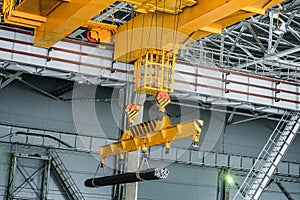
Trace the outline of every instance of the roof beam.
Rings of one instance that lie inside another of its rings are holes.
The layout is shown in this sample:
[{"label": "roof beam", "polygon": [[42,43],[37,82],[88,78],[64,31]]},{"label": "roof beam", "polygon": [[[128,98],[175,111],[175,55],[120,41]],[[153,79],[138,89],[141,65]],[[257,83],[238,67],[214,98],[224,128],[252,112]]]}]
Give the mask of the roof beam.
[{"label": "roof beam", "polygon": [[199,30],[204,31],[211,33],[217,34],[221,34],[222,33],[222,29],[221,25],[217,24],[211,24],[211,25],[203,27]]},{"label": "roof beam", "polygon": [[269,114],[262,115],[258,115],[254,117],[238,121],[232,122],[229,124],[234,125],[247,122],[263,118],[267,118],[271,115],[273,114],[267,113]]},{"label": "roof beam", "polygon": [[17,72],[14,74],[9,75],[7,80],[0,84],[0,89],[2,89],[8,85],[13,81],[16,79],[18,79],[21,74],[23,74],[23,72],[19,72],[21,71]]},{"label": "roof beam", "polygon": [[189,34],[195,31],[195,29],[200,29],[206,26],[208,26],[237,12],[243,8],[258,1],[256,0],[242,1],[238,0],[224,1],[225,0],[219,1],[213,1],[203,0],[205,1],[200,1],[197,5],[189,9],[188,12],[183,12],[180,17],[180,20],[178,30],[181,32]]},{"label": "roof beam", "polygon": [[250,23],[249,25],[248,23],[247,27],[253,36],[257,43],[261,49],[263,53],[266,53],[266,49],[262,43],[253,29]]},{"label": "roof beam", "polygon": [[290,49],[274,54],[269,54],[266,56],[255,60],[251,62],[240,65],[235,68],[240,69],[241,69],[248,66],[254,65],[260,63],[261,63],[265,60],[270,60],[276,58],[277,58],[291,54],[295,53],[300,51],[300,46],[296,46],[296,47]]},{"label": "roof beam", "polygon": [[279,180],[276,180],[276,183],[279,188],[288,200],[294,200],[294,199],[291,195],[282,184]]},{"label": "roof beam", "polygon": [[[277,39],[275,43],[271,49],[271,53],[274,53],[276,50],[284,35],[284,33],[280,34],[277,38]],[[289,16],[288,20],[285,25],[287,27],[290,25],[293,20],[294,16],[295,16],[296,12],[294,12]]]}]

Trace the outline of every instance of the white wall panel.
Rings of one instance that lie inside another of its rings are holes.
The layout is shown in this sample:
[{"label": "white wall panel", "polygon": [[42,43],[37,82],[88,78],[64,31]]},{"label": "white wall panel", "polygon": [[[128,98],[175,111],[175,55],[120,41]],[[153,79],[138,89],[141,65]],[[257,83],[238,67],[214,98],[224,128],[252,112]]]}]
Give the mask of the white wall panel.
[{"label": "white wall panel", "polygon": [[[195,86],[188,83],[175,83],[175,88],[177,91],[190,92],[195,92],[200,95],[210,96],[210,95],[223,98],[239,100],[252,103],[285,108],[290,109],[297,109],[297,102],[274,102],[273,98],[275,94],[273,91],[250,85],[253,84],[265,87],[274,87],[274,81],[271,79],[263,80],[257,76],[255,77],[250,77],[246,74],[234,72],[229,72],[226,76],[225,72],[216,71],[216,68],[212,67],[184,64],[181,62],[175,66],[178,71],[175,75],[175,79],[184,82],[192,82]],[[96,46],[92,47],[88,45],[74,43],[67,39],[56,44],[54,49],[50,53],[50,61],[46,63],[46,59],[23,55],[19,53],[15,52],[13,58],[10,53],[4,51],[0,51],[0,59],[8,60],[26,63],[32,65],[36,65],[50,69],[76,73],[89,76],[118,79],[123,81],[127,80],[132,81],[132,74],[129,75],[131,79],[126,79],[126,74],[117,72],[112,73],[110,68],[112,63],[110,59],[113,53],[110,46],[107,50],[101,46]],[[9,50],[17,50],[47,56],[47,50],[29,45],[20,44],[6,41],[2,39],[0,45]],[[295,101],[299,99],[299,95],[280,92],[277,97]],[[15,39],[15,32],[0,30],[5,38]],[[228,77],[226,78],[233,81],[226,85],[227,89],[236,90],[235,92],[224,93],[225,87],[222,77]],[[283,89],[295,91],[297,86],[290,86],[286,83],[282,83],[277,86]],[[33,36],[22,34],[17,37],[25,42]],[[125,69],[133,66],[115,64],[113,68],[120,69]],[[108,67],[107,69],[97,69],[98,65]],[[259,97],[254,94],[269,96],[270,98]],[[202,85],[204,84],[216,88],[207,88]],[[82,62],[81,66],[77,64],[71,62]],[[185,74],[178,72],[181,71],[192,74]],[[242,82],[244,84],[234,83],[234,81]],[[64,59],[60,61],[55,59],[57,58]],[[85,54],[91,54],[91,56],[79,54]],[[90,64],[96,66],[89,66]],[[196,91],[195,88],[198,83]]]}]

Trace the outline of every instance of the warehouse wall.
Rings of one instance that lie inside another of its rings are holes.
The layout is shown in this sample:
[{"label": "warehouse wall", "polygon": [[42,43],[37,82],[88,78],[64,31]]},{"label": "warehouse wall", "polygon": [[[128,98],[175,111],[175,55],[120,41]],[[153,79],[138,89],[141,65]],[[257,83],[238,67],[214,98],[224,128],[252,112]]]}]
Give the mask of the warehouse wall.
[{"label": "warehouse wall", "polygon": [[[116,122],[112,118],[111,103],[110,101],[112,89],[102,87],[95,91],[95,86],[77,86],[76,90],[77,92],[74,97],[78,100],[74,102],[59,102],[44,95],[18,81],[14,81],[14,82],[0,91],[0,123],[49,130],[68,132],[77,132],[73,118],[72,106],[80,109],[84,109],[88,107],[93,107],[96,112],[97,121],[99,123],[103,130],[98,130],[96,122],[89,117],[87,112],[77,113],[77,116],[82,115],[77,122],[77,126],[84,127],[85,131],[80,133],[99,136],[105,136],[115,138],[118,136],[118,128]],[[61,84],[61,80],[59,80],[34,76],[34,78],[30,77],[26,77],[31,84],[50,92]],[[72,99],[72,92],[69,92],[63,97],[67,99]],[[98,98],[99,102],[90,101],[90,99]]]},{"label": "warehouse wall", "polygon": [[[98,162],[94,157],[95,156],[85,152],[77,152],[62,150],[56,150],[58,154],[63,161],[63,163],[79,188],[86,200],[101,199],[111,199],[111,187],[97,188],[88,188],[84,187],[84,182],[85,180],[94,176]],[[49,155],[46,148],[22,146],[24,145],[7,144],[1,143],[0,146],[1,151],[0,152],[0,199],[6,200],[9,171],[9,167],[11,160],[12,153],[17,152],[25,155],[27,154],[32,155],[37,154],[41,156],[45,156]],[[28,183],[23,184],[25,178],[21,173],[25,174],[26,178],[33,174],[35,170],[37,170],[43,165],[43,161],[35,159],[21,158],[17,158],[17,166],[15,182],[15,190],[22,184],[24,185],[15,194],[14,199],[39,199],[39,195],[38,197]],[[49,182],[48,198],[46,199],[61,200],[68,199],[67,196],[53,170],[53,165],[51,170]],[[40,169],[39,172],[34,176],[30,182],[33,183],[34,189],[39,192],[41,191],[41,186],[42,174]],[[112,174],[112,170],[108,167],[105,172],[108,175]],[[99,171],[98,176],[104,176]]]},{"label": "warehouse wall", "polygon": [[[170,171],[169,178],[163,181],[143,183],[139,184],[139,199],[143,200],[154,199],[158,200],[163,199],[178,199],[201,200],[217,200],[218,176],[220,169],[209,167],[203,167],[170,163],[167,167]],[[208,111],[201,113],[200,118],[204,120],[203,133],[200,140],[204,140],[207,135],[211,134],[215,134],[211,128],[213,126],[222,124],[224,127],[218,130],[223,131],[214,147],[211,151],[232,155],[237,155],[255,157],[258,155],[268,139],[277,123],[266,119],[259,119],[242,123],[234,124],[225,124],[220,122],[225,122],[222,114],[215,114]],[[300,136],[297,136],[293,144],[284,158],[284,161],[300,163]],[[272,183],[265,193],[262,195],[261,200],[282,200],[286,198],[275,183]],[[281,182],[287,190],[291,194],[294,199],[300,199],[300,182],[285,182]],[[282,165],[281,170],[286,173],[288,170],[297,177],[300,172],[299,165],[293,168]],[[194,108],[185,108],[185,113],[189,113],[183,118],[188,118],[192,119],[199,114]],[[231,173],[236,176],[237,181],[241,184],[245,178],[246,173],[235,171]],[[236,115],[231,122],[236,122],[247,119],[246,117]],[[230,191],[230,200],[237,191],[236,187],[231,186]],[[215,162],[215,154],[205,156],[207,160],[211,160],[211,164]],[[189,160],[189,154],[183,154],[180,160]],[[158,166],[161,164],[154,161],[153,166]],[[247,166],[251,167],[252,161],[251,159]],[[173,119],[173,121],[180,121],[180,119]],[[218,120],[212,118],[212,116],[217,117]],[[203,145],[203,141],[201,141],[199,146]],[[229,118],[227,114],[226,119]]]},{"label": "warehouse wall", "polygon": [[[72,104],[53,100],[31,89],[19,82],[16,81],[0,91],[0,123],[57,131],[76,132],[76,128],[73,121]],[[276,124],[276,122],[263,119],[259,119],[235,125],[227,125],[225,130],[223,126],[226,118],[223,113],[212,113],[208,111],[200,111],[194,108],[184,108],[184,112],[180,112],[178,106],[169,106],[168,110],[171,120],[175,123],[201,117],[205,123],[202,133],[200,148],[204,146],[203,142],[206,136],[215,135],[220,131],[220,136],[212,147],[214,151],[223,153],[247,156],[257,156],[260,150],[264,145]],[[219,169],[215,168],[203,167],[171,163],[167,165],[170,172],[169,178],[163,181],[148,182],[140,183],[138,197],[142,200],[146,200],[155,199],[159,200],[166,199],[200,199],[207,200],[216,199],[217,193],[217,180]],[[88,199],[104,199],[111,194],[111,188],[99,189],[88,189],[83,187],[82,183],[85,178],[92,176],[97,165],[97,161],[92,155],[84,153],[75,153],[71,151],[61,151],[60,154],[75,180]],[[99,134],[95,124],[91,123],[89,118],[89,114],[82,111],[83,119],[81,122],[85,130],[82,134],[94,135],[112,138],[118,138],[117,116],[112,111],[111,103],[105,100],[111,97],[112,91],[107,88],[100,88],[96,96],[103,101],[95,102],[91,102],[96,105],[97,116],[103,132]],[[9,160],[12,147],[1,143],[0,147],[1,170],[0,177],[1,195],[5,195],[5,189],[7,182]],[[290,149],[288,154],[285,158],[286,161],[300,162],[300,150],[299,148],[300,140],[299,135]],[[284,198],[276,185],[271,185],[270,190],[264,194],[262,200],[277,200]],[[53,177],[50,189],[50,195],[49,199],[64,199],[64,197],[60,197],[63,193]],[[49,91],[51,91],[57,80],[43,81],[40,77],[36,79],[31,79],[31,82]],[[299,183],[284,182],[287,190],[293,192],[294,199],[300,199],[299,189],[300,187]],[[144,120],[149,119],[156,115],[157,110],[148,102],[145,106]],[[189,140],[173,144],[176,146],[186,145]],[[245,119],[245,117],[235,116],[232,121],[237,121]],[[87,104],[90,102],[82,101],[78,101],[77,104]],[[152,166],[158,166],[163,163],[158,162],[154,162]],[[245,177],[237,175],[238,179],[241,180]],[[114,108],[121,112],[122,108]],[[295,169],[295,173],[299,174],[299,170]],[[72,95],[67,93],[66,98]],[[231,193],[235,193],[233,187]],[[87,94],[81,93],[83,97]]]}]

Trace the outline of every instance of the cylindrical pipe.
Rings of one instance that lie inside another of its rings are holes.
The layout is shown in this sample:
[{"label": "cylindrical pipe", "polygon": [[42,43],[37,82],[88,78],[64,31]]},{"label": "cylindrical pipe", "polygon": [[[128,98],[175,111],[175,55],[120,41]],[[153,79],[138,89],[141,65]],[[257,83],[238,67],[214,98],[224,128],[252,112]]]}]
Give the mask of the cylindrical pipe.
[{"label": "cylindrical pipe", "polygon": [[164,179],[168,177],[169,172],[166,168],[162,169],[156,168],[148,168],[150,169],[143,170],[139,172],[133,172],[122,174],[112,176],[108,176],[95,178],[87,179],[84,183],[86,187],[99,187],[111,185],[127,183],[136,182],[147,180],[151,180]]}]

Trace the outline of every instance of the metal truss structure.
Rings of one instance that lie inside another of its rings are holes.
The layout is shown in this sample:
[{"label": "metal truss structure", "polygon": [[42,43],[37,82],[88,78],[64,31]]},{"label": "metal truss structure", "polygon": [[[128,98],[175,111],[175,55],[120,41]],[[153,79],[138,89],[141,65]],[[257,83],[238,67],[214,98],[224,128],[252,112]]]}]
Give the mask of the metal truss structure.
[{"label": "metal truss structure", "polygon": [[102,22],[119,26],[124,24],[134,16],[134,12],[133,7],[132,5],[124,2],[115,2],[115,3],[111,5],[96,16],[92,19],[93,21]]},{"label": "metal truss structure", "polygon": [[[48,188],[50,173],[51,157],[47,156],[42,156],[37,154],[33,155],[25,155],[17,153],[13,153],[11,158],[11,162],[9,176],[8,186],[7,199],[10,200],[21,198],[26,198],[26,192],[32,190],[35,195],[35,198],[43,200],[47,199]],[[32,166],[32,164],[38,165],[37,169],[33,170],[29,168],[33,167],[28,164],[29,159]],[[27,165],[26,163],[27,160]]]},{"label": "metal truss structure", "polygon": [[14,145],[15,150],[11,153],[11,160],[9,173],[8,180],[8,186],[6,195],[8,200],[19,199],[30,199],[34,197],[28,195],[34,194],[36,199],[47,200],[48,191],[49,187],[50,173],[53,171],[57,179],[69,198],[75,200],[84,200],[83,194],[81,192],[73,179],[56,151],[49,146],[45,148],[40,148],[41,151],[38,153],[24,153],[23,145]]},{"label": "metal truss structure", "polygon": [[300,53],[300,36],[299,32],[300,16],[299,10],[300,2],[297,0],[285,1],[280,8],[273,8],[268,10],[265,16],[259,15],[250,18],[223,30],[222,34],[218,35],[214,34],[193,43],[180,53],[181,59],[186,60],[190,62],[202,64],[207,64],[207,57],[213,58],[216,67],[229,69],[281,79],[296,82],[300,82],[300,62],[299,57]]},{"label": "metal truss structure", "polygon": [[[137,14],[134,10],[132,5],[124,2],[115,2],[90,20],[97,22],[99,22],[120,26],[124,24],[133,17],[137,15]],[[87,41],[86,36],[86,29],[78,28],[80,29],[75,30],[70,36],[69,34],[69,38],[75,39],[79,39],[85,41]]]}]

